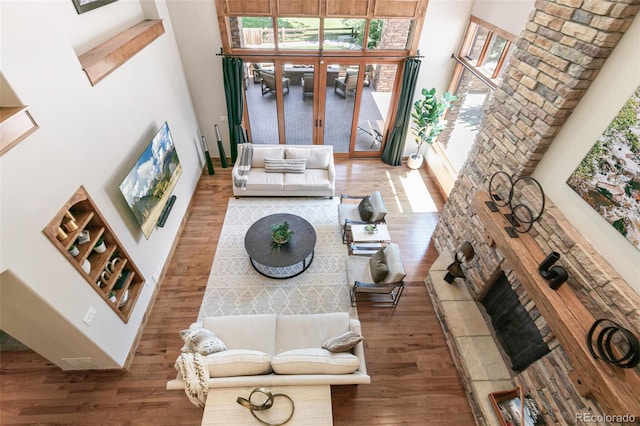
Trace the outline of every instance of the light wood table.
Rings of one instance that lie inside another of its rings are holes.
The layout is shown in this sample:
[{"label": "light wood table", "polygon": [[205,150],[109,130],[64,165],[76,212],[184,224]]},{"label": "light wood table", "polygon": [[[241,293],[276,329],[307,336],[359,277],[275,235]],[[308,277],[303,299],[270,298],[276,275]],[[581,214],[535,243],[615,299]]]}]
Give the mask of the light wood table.
[{"label": "light wood table", "polygon": [[[333,425],[330,385],[321,385],[317,386],[266,386],[274,394],[287,394],[295,404],[295,411],[293,417],[285,426],[311,425],[316,426]],[[248,398],[255,386],[250,387],[226,388],[215,388],[209,390],[204,410],[202,425],[261,425],[254,417],[249,410],[236,402],[238,397]],[[275,397],[273,407],[268,410],[256,413],[260,418],[271,423],[281,423],[289,416],[291,407],[289,400],[283,397]],[[254,395],[254,401],[258,401],[262,395]]]},{"label": "light wood table", "polygon": [[350,254],[359,255],[364,255],[369,256],[375,253],[378,249],[383,247],[391,241],[391,238],[386,224],[377,224],[377,231],[372,233],[365,231],[365,225],[357,224],[351,224],[351,235],[349,239],[349,250]]}]

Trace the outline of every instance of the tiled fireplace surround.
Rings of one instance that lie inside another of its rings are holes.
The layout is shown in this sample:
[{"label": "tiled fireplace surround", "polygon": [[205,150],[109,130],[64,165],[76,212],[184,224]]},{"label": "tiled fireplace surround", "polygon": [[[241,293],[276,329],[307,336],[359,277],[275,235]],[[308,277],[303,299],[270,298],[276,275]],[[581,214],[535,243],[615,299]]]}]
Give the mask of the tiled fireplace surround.
[{"label": "tiled fireplace surround", "polygon": [[[631,23],[640,8],[639,0],[557,0],[553,1],[537,1],[498,89],[487,111],[475,144],[448,200],[435,233],[435,244],[442,258],[433,266],[427,282],[434,304],[441,315],[445,332],[452,332],[459,324],[448,324],[442,307],[460,306],[448,302],[460,300],[475,306],[487,291],[498,271],[503,270],[552,351],[520,373],[506,372],[501,365],[494,368],[492,361],[479,359],[487,371],[497,375],[495,384],[504,388],[514,384],[522,386],[536,400],[549,424],[576,424],[575,413],[610,414],[606,409],[594,396],[582,397],[568,375],[575,368],[569,355],[552,331],[555,325],[547,323],[502,252],[487,244],[484,226],[470,203],[477,191],[486,191],[491,175],[500,169],[515,177],[530,175],[563,124],[588,88],[609,55]],[[586,310],[595,318],[610,318],[640,336],[640,298],[618,274],[571,225],[555,206],[549,201],[541,219],[530,233],[543,253],[560,252],[560,263],[569,273],[570,279],[565,285],[570,287]],[[495,389],[474,387],[469,372],[479,354],[477,349],[468,349],[469,359],[461,361],[461,372],[479,424],[493,424],[478,407],[486,405],[487,392]],[[463,281],[458,278],[451,288],[441,279],[450,256],[465,241],[471,241],[477,255],[464,266],[467,278]],[[459,346],[451,349],[455,359],[466,356]],[[462,328],[476,326],[475,317],[463,318],[468,321]],[[640,374],[640,367],[629,372],[636,380]],[[449,315],[449,320],[456,321],[455,315]]]}]

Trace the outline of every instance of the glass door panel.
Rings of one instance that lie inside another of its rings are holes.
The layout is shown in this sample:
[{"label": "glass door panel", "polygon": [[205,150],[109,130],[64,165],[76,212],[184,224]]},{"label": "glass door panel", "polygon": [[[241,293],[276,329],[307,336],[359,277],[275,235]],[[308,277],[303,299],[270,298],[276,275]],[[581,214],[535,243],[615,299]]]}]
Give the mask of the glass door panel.
[{"label": "glass door panel", "polygon": [[333,145],[335,153],[348,153],[350,150],[350,145],[354,113],[354,109],[357,97],[357,85],[360,66],[344,64],[333,63],[327,65],[326,72],[326,85],[325,90],[326,98],[324,114],[324,132],[323,140],[325,145]]},{"label": "glass door panel", "polygon": [[[276,91],[272,84],[275,80],[274,67],[274,63],[247,63],[247,68],[251,73],[245,81],[246,106],[249,120],[250,138],[253,143],[266,144],[279,144],[277,101]],[[286,91],[286,87],[281,90]]]},{"label": "glass door panel", "polygon": [[360,99],[360,104],[354,148],[353,152],[378,152],[382,149],[384,137],[390,112],[391,99],[396,77],[397,64],[366,64],[364,74],[362,95]]},{"label": "glass door panel", "polygon": [[312,63],[287,62],[283,66],[283,80],[288,82],[290,94],[284,95],[284,107],[285,139],[287,144],[304,144],[309,145],[313,144],[314,134],[314,110],[316,66]]}]

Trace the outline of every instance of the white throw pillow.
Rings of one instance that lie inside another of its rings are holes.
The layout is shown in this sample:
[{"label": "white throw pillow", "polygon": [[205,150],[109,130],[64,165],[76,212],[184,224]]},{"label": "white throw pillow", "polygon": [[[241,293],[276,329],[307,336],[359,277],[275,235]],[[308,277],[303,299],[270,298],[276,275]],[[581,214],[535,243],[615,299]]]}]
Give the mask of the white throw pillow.
[{"label": "white throw pillow", "polygon": [[351,351],[355,346],[363,340],[362,336],[352,331],[347,331],[324,342],[323,347],[324,348],[332,352],[337,352],[335,353]]},{"label": "white throw pillow", "polygon": [[240,349],[236,349],[215,353],[207,356],[206,361],[210,377],[226,377],[256,375],[267,374],[271,372],[271,356],[266,353],[254,350]]},{"label": "white throw pillow", "polygon": [[194,324],[188,329],[179,332],[185,343],[181,351],[184,352],[196,352],[205,355],[227,350],[225,344],[214,333],[207,329],[199,328]]},{"label": "white throw pillow", "polygon": [[274,372],[278,374],[352,374],[359,366],[360,361],[358,357],[348,352],[334,353],[322,348],[307,348],[305,349],[296,349],[280,353],[274,356],[271,363]]}]

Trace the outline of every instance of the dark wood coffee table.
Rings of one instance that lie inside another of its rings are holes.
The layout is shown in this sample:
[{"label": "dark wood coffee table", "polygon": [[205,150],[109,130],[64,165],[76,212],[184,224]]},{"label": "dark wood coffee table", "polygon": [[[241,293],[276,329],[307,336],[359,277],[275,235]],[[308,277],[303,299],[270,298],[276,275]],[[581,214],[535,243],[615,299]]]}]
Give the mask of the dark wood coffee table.
[{"label": "dark wood coffee table", "polygon": [[[245,247],[253,267],[259,273],[270,278],[279,279],[291,278],[300,274],[308,268],[313,260],[316,241],[316,233],[312,225],[304,219],[292,214],[281,213],[267,216],[260,219],[250,226],[245,236]],[[286,219],[290,228],[294,233],[289,241],[281,246],[279,251],[272,246],[271,229],[272,225],[283,223]]]}]

